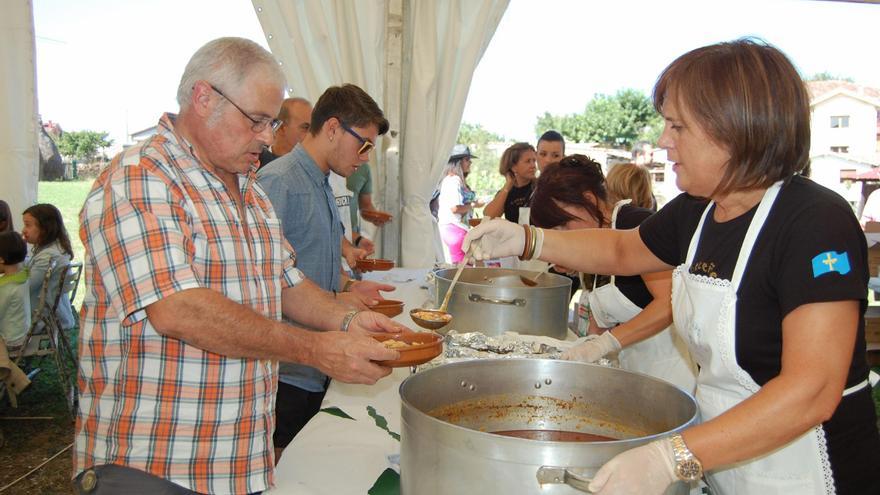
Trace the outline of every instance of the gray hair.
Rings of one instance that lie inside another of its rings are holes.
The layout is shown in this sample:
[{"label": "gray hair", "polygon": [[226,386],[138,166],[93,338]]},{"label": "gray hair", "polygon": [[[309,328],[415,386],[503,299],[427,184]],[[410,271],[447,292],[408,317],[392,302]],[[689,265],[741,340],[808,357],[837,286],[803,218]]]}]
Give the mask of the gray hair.
[{"label": "gray hair", "polygon": [[210,41],[197,50],[186,66],[177,91],[177,100],[181,110],[187,108],[191,101],[192,93],[195,83],[200,80],[208,81],[226,91],[239,87],[244,80],[260,66],[265,67],[281,88],[286,88],[286,79],[273,55],[256,43],[248,39],[233,37],[225,37]]}]

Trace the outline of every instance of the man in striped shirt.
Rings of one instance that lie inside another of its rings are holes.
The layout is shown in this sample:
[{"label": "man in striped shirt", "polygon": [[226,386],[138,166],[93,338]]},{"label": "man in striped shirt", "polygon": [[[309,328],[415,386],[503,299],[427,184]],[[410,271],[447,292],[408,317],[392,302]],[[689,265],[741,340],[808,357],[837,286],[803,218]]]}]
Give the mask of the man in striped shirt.
[{"label": "man in striped shirt", "polygon": [[[97,179],[80,213],[80,236],[86,248],[87,295],[83,305],[80,338],[80,409],[77,421],[74,474],[81,493],[193,493],[248,494],[263,491],[273,483],[272,432],[278,361],[311,365],[339,381],[373,383],[391,371],[374,363],[399,356],[364,334],[370,331],[398,331],[402,328],[378,313],[349,311],[295,268],[295,254],[281,234],[281,224],[254,176],[261,148],[271,144],[286,82],[273,57],[257,44],[240,38],[220,38],[201,47],[188,63],[178,89],[179,115],[165,114],[159,122],[157,135],[119,154]],[[280,321],[283,314],[299,324],[324,331],[315,333]]]}]

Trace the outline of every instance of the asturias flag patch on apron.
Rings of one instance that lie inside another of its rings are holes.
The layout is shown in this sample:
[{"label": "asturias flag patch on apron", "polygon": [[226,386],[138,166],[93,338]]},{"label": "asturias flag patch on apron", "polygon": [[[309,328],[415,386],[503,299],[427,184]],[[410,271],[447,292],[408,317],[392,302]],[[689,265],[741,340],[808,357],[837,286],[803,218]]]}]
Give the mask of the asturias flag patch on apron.
[{"label": "asturias flag patch on apron", "polygon": [[846,252],[839,253],[832,251],[828,251],[819,254],[812,259],[812,267],[814,279],[825,274],[835,272],[844,275],[850,272],[850,264]]}]

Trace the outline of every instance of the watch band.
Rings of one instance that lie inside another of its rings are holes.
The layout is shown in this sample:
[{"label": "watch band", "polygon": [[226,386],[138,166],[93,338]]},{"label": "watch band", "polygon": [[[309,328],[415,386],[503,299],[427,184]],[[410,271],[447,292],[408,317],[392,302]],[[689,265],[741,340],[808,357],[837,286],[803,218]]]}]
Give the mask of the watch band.
[{"label": "watch band", "polygon": [[670,437],[670,442],[672,447],[675,463],[674,471],[677,478],[683,481],[690,482],[699,480],[702,476],[702,465],[700,462],[688,448],[683,438],[680,434],[675,434]]}]

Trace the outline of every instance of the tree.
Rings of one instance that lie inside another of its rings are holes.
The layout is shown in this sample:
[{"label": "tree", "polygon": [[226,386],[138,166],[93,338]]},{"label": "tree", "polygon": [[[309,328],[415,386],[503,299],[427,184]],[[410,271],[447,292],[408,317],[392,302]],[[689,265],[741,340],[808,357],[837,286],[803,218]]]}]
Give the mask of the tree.
[{"label": "tree", "polygon": [[815,81],[826,81],[839,80],[854,83],[854,79],[850,77],[846,77],[833,74],[827,71],[823,71],[812,75],[803,79],[808,82]]},{"label": "tree", "polygon": [[503,137],[485,129],[479,124],[464,123],[460,126],[457,143],[469,145],[471,152],[478,157],[472,160],[471,170],[467,180],[468,184],[479,197],[492,195],[504,185],[504,179],[498,172],[499,156],[488,145],[492,143],[503,142]]},{"label": "tree", "polygon": [[595,142],[607,146],[619,148],[629,148],[635,141],[642,140],[656,142],[663,127],[663,121],[654,109],[651,100],[641,92],[633,89],[621,89],[614,95],[597,94],[587,105],[583,113],[558,116],[547,113],[538,118],[535,128],[538,135],[549,129],[556,129],[568,140],[575,142]]},{"label": "tree", "polygon": [[108,138],[108,133],[94,131],[85,130],[81,131],[76,131],[64,132],[58,140],[58,148],[61,154],[70,158],[85,162],[92,161],[96,156],[99,151],[112,145],[113,141]]}]

